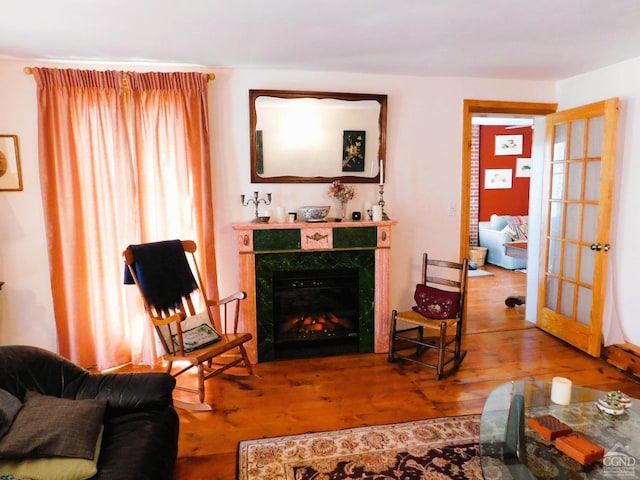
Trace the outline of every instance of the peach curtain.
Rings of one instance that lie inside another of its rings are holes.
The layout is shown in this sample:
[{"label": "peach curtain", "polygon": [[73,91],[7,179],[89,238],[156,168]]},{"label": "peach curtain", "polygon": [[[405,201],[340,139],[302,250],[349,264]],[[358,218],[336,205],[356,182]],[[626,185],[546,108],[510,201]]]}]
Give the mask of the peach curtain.
[{"label": "peach curtain", "polygon": [[[141,312],[141,305],[122,283],[123,267],[121,253],[128,244],[172,238],[194,238],[199,244],[201,257],[208,260],[207,278],[215,280],[213,228],[209,163],[206,74],[158,74],[169,83],[153,82],[159,75],[35,68],[34,73],[38,89],[40,171],[50,265],[50,275],[60,354],[83,366],[105,368],[129,362],[153,363],[156,357],[154,337],[148,321]],[[131,92],[124,83],[125,77],[132,84]]]},{"label": "peach curtain", "polygon": [[208,121],[208,75],[199,73],[141,73],[129,72],[127,76],[130,87],[133,116],[134,150],[137,161],[136,178],[136,196],[140,201],[136,209],[137,223],[141,228],[139,239],[144,242],[168,238],[186,238],[185,233],[197,242],[198,263],[208,290],[208,298],[218,299],[215,265],[215,248],[213,230],[213,204],[211,182],[211,166]]}]

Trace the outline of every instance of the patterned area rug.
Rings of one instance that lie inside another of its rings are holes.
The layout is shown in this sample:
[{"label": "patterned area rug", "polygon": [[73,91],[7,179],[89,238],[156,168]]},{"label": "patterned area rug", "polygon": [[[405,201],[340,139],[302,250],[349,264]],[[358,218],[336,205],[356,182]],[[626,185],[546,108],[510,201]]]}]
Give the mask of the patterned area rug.
[{"label": "patterned area rug", "polygon": [[238,453],[238,480],[336,480],[359,479],[378,480],[397,479],[408,480],[483,479],[480,463],[478,445],[480,421],[480,415],[439,418],[403,423],[244,441],[240,442]]}]

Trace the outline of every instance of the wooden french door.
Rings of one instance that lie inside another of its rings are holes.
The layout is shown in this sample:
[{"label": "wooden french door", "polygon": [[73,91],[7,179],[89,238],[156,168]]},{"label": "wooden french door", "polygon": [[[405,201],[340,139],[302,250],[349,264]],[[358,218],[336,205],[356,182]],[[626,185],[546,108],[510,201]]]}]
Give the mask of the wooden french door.
[{"label": "wooden french door", "polygon": [[613,189],[618,106],[618,98],[552,114],[547,116],[546,144],[543,198],[540,282],[538,305],[538,327],[596,357],[600,355],[602,336],[602,320],[608,256],[611,247],[609,239],[610,217]]}]

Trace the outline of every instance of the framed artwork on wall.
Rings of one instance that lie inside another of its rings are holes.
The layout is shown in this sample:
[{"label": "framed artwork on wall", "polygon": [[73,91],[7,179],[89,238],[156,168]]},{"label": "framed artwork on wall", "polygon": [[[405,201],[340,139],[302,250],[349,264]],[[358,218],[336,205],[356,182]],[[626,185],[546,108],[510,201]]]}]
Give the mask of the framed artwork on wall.
[{"label": "framed artwork on wall", "polygon": [[365,153],[366,131],[361,131],[345,130],[343,133],[343,148],[342,171],[345,172],[364,172],[365,162]]},{"label": "framed artwork on wall", "polygon": [[4,135],[0,134],[0,191],[19,191],[23,190],[22,181],[20,163],[17,135]]},{"label": "framed artwork on wall", "polygon": [[522,154],[523,150],[523,135],[495,135],[495,156],[510,155],[518,155]]},{"label": "framed artwork on wall", "polygon": [[515,177],[531,177],[532,162],[531,158],[516,158],[516,170]]},{"label": "framed artwork on wall", "polygon": [[485,174],[484,189],[508,189],[512,188],[512,169],[485,169]]}]

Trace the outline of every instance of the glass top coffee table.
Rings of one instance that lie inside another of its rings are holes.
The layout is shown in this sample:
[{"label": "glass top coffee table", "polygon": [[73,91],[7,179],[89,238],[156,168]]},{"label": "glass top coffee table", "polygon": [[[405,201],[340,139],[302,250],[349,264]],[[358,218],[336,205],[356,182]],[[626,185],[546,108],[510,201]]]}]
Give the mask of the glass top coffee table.
[{"label": "glass top coffee table", "polygon": [[[483,474],[486,479],[588,479],[594,478],[607,480],[640,478],[640,400],[630,398],[631,404],[621,415],[603,414],[594,403],[608,393],[593,389],[573,386],[571,390],[571,399],[569,405],[557,405],[551,401],[551,382],[533,381],[516,381],[500,385],[488,397],[482,412],[480,430],[480,452]],[[584,465],[557,449],[555,440],[547,440],[529,425],[529,418],[551,415],[580,435],[604,448],[604,458]]]}]

